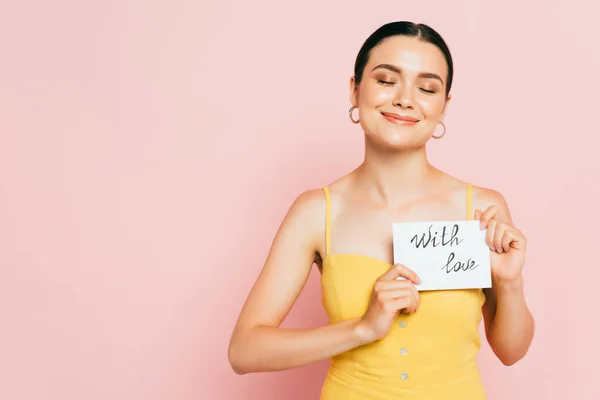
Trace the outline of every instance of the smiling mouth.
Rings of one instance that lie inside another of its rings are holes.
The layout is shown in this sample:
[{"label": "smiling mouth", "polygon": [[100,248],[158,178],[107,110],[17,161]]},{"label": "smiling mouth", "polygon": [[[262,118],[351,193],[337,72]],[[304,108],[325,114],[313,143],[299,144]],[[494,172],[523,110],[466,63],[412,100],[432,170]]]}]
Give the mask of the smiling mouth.
[{"label": "smiling mouth", "polygon": [[416,124],[419,120],[414,118],[393,113],[381,112],[382,115],[389,121],[396,124],[403,126],[411,126]]}]

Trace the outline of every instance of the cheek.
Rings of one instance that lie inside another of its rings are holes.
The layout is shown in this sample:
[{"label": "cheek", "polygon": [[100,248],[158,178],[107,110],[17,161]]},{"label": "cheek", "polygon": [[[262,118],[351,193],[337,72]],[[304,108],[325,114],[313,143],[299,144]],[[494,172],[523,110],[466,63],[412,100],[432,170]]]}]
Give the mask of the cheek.
[{"label": "cheek", "polygon": [[368,85],[363,89],[361,97],[361,102],[371,105],[376,106],[389,102],[393,99],[394,95],[393,90],[388,89],[379,87],[372,85]]},{"label": "cheek", "polygon": [[430,118],[435,117],[441,114],[444,104],[442,100],[438,99],[426,98],[428,99],[420,99],[418,103],[421,110],[426,118]]}]

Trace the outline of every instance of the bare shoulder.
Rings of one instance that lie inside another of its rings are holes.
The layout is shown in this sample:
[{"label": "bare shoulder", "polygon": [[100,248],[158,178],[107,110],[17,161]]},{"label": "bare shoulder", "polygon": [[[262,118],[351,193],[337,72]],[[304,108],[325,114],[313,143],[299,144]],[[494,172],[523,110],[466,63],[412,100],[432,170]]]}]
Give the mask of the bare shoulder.
[{"label": "bare shoulder", "polygon": [[[320,187],[307,190],[301,193],[296,199],[291,207],[290,211],[297,215],[307,219],[310,224],[317,227],[317,233],[325,230],[326,206],[325,187]],[[338,198],[348,191],[352,180],[352,174],[348,174],[332,182],[326,186],[332,199]]]},{"label": "bare shoulder", "polygon": [[506,203],[504,196],[497,190],[490,188],[480,186],[472,185],[473,189],[473,198],[474,202],[480,202],[481,204],[494,205],[498,206]]},{"label": "bare shoulder", "polygon": [[473,210],[479,210],[484,212],[491,207],[495,207],[497,212],[496,219],[501,220],[512,225],[512,221],[508,204],[503,194],[497,190],[490,188],[473,185]]},{"label": "bare shoulder", "polygon": [[322,188],[306,190],[298,195],[292,203],[288,212],[288,218],[299,218],[308,225],[316,226],[322,222],[326,211],[326,201],[324,191]]},{"label": "bare shoulder", "polygon": [[289,227],[294,227],[293,230],[310,242],[316,252],[319,242],[319,238],[325,233],[326,202],[325,195],[322,188],[312,188],[304,191],[298,195],[292,203],[283,221],[281,229],[284,230]]}]

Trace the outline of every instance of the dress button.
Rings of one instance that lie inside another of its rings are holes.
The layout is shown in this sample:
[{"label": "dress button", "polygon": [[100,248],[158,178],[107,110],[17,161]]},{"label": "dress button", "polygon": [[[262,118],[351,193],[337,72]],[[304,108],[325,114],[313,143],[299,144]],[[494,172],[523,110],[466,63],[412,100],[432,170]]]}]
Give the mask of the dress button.
[{"label": "dress button", "polygon": [[405,328],[407,325],[405,321],[401,321],[399,324],[400,328]]},{"label": "dress button", "polygon": [[402,373],[401,375],[401,379],[404,380],[408,379],[408,374],[406,373]]},{"label": "dress button", "polygon": [[402,348],[400,351],[401,356],[402,355],[406,355],[408,351],[407,350],[406,348]]}]

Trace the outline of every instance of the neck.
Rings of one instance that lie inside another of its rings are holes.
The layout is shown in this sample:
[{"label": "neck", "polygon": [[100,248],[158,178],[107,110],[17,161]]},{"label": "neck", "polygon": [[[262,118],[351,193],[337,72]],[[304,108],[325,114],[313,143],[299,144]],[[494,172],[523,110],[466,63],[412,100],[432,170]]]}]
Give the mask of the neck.
[{"label": "neck", "polygon": [[357,168],[355,176],[358,182],[374,200],[393,207],[404,202],[421,196],[434,178],[438,175],[439,171],[428,162],[425,146],[420,148],[402,151],[388,151],[377,149],[372,146],[366,146],[364,162]]}]

